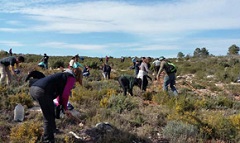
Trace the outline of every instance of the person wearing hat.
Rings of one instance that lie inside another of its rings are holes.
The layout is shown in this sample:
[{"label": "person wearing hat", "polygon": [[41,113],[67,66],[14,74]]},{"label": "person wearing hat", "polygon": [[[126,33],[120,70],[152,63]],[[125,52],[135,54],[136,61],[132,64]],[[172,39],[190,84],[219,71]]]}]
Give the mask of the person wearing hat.
[{"label": "person wearing hat", "polygon": [[7,85],[9,85],[11,83],[12,79],[12,75],[16,75],[18,73],[14,72],[16,71],[14,67],[16,64],[16,69],[18,69],[19,65],[19,63],[25,62],[23,61],[25,60],[23,56],[18,56],[17,58],[13,56],[9,56],[11,57],[6,57],[2,59],[0,59],[0,84],[2,85],[6,78],[7,76]]},{"label": "person wearing hat", "polygon": [[68,116],[72,116],[71,112],[68,110],[67,105],[68,100],[70,95],[70,93],[74,86],[76,81],[78,81],[79,75],[78,69],[73,69],[73,71],[71,70],[66,70],[65,72],[57,73],[45,77],[38,80],[34,82],[30,88],[30,94],[34,100],[36,100],[39,104],[43,114],[44,124],[44,134],[42,140],[44,142],[54,143],[55,141],[54,136],[54,132],[56,132],[55,115],[55,106],[53,100],[57,98],[58,103],[63,106],[64,111],[65,109],[65,114]]},{"label": "person wearing hat", "polygon": [[[80,69],[85,67],[79,63],[80,56],[78,54],[73,57],[71,59],[69,63],[69,69],[72,70],[77,68],[80,70],[78,71],[82,73],[82,69]],[[79,78],[79,81],[78,81],[81,86],[82,84],[82,79],[83,77],[81,73],[81,78]]]},{"label": "person wearing hat", "polygon": [[159,59],[161,63],[160,66],[160,68],[158,72],[156,77],[158,81],[160,77],[160,74],[164,71],[165,73],[163,85],[163,89],[164,91],[168,91],[168,85],[170,85],[171,91],[172,89],[174,95],[177,96],[178,94],[177,90],[175,86],[175,81],[176,79],[175,72],[168,72],[168,63],[167,59],[163,56],[162,55]]}]

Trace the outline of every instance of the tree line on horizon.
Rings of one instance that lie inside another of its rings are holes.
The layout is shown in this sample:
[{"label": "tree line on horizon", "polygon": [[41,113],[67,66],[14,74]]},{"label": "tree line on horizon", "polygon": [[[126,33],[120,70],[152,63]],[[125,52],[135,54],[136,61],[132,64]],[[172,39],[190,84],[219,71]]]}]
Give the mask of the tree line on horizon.
[{"label": "tree line on horizon", "polygon": [[[181,59],[184,58],[197,57],[195,58],[205,57],[212,56],[214,55],[210,54],[206,47],[202,47],[204,48],[196,48],[193,53],[193,56],[192,56],[189,54],[188,54],[185,56],[182,52],[178,52],[177,57],[177,58]],[[239,52],[240,48],[235,44],[231,45],[228,49],[228,51],[227,55],[239,55]]]},{"label": "tree line on horizon", "polygon": [[[194,50],[193,55],[189,54],[186,55],[182,52],[178,52],[177,57],[179,59],[187,58],[188,60],[191,57],[198,58],[211,56],[215,56],[212,54],[210,54],[206,47],[200,48],[198,47]],[[228,53],[227,54],[228,56],[235,55],[239,55],[240,47],[235,44],[231,45],[228,49]],[[9,53],[7,51],[1,50],[0,53],[0,57],[3,57],[8,55]],[[115,57],[113,57],[113,56],[109,56],[110,59]],[[102,57],[94,57],[97,58],[104,58]],[[32,55],[30,54],[24,54],[25,55]],[[41,57],[43,55],[37,55]],[[58,57],[62,57],[60,56],[55,56]],[[86,56],[81,56],[84,57],[88,57]],[[131,56],[127,57],[130,58],[131,58]],[[22,54],[18,54],[18,55],[22,55]]]}]

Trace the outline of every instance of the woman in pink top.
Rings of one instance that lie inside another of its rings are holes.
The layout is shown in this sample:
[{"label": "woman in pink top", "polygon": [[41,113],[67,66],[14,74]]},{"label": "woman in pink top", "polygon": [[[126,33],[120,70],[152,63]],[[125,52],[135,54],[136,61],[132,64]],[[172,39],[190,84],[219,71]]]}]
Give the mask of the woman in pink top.
[{"label": "woman in pink top", "polygon": [[30,93],[34,100],[36,100],[39,104],[41,108],[43,114],[44,120],[44,129],[43,142],[55,143],[54,137],[54,133],[56,130],[55,117],[55,113],[53,99],[57,98],[59,104],[62,105],[66,115],[71,117],[71,112],[68,110],[67,105],[68,99],[70,95],[70,93],[75,84],[75,82],[79,80],[78,69],[73,69],[73,71],[69,70],[65,72],[61,73],[57,73],[40,79],[33,83],[31,87],[30,88]]}]

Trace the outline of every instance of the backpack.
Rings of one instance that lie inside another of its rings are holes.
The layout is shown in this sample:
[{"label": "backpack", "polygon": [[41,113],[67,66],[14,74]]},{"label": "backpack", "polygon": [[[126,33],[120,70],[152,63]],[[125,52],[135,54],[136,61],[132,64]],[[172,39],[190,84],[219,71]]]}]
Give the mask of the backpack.
[{"label": "backpack", "polygon": [[176,73],[177,72],[177,68],[173,63],[169,62],[167,62],[166,65],[167,65],[165,70],[166,70],[167,73]]}]

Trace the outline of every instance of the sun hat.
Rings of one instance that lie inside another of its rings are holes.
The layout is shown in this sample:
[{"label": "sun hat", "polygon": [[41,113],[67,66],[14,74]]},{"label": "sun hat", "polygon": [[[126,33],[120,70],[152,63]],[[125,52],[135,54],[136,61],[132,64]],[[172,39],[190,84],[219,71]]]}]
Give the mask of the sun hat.
[{"label": "sun hat", "polygon": [[159,59],[160,61],[166,59],[164,58],[166,57],[163,56],[159,57]]}]

